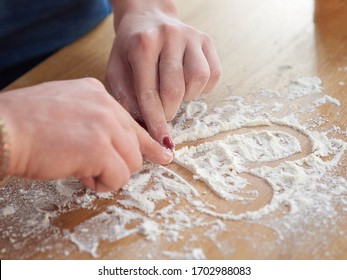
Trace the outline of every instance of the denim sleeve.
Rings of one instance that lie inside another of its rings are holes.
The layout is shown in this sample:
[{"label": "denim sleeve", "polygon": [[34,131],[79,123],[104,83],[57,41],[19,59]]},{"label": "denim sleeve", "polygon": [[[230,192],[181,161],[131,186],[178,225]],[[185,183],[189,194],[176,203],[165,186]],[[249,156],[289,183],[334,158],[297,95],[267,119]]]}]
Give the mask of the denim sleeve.
[{"label": "denim sleeve", "polygon": [[24,73],[36,64],[54,52],[85,34],[103,20],[111,11],[110,5],[108,0],[60,0],[58,1],[46,0],[35,1],[31,0],[0,0],[0,88]]}]

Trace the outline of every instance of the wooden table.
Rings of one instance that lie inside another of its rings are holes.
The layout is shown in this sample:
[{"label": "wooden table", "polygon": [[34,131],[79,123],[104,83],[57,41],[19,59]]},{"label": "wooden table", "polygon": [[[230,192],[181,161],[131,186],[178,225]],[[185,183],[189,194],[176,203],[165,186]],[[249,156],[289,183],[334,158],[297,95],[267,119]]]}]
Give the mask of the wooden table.
[{"label": "wooden table", "polygon": [[[324,105],[316,109],[329,121],[326,125],[336,125],[346,132],[347,88],[347,73],[343,67],[347,66],[347,2],[342,0],[326,1],[316,1],[316,9],[313,1],[307,0],[243,0],[194,0],[188,1],[176,0],[180,19],[210,34],[222,61],[223,75],[219,86],[207,100],[212,108],[222,98],[230,94],[230,87],[234,96],[249,96],[262,89],[281,90],[290,80],[303,76],[317,76],[321,78],[326,93],[339,100],[341,104],[337,107]],[[169,258],[169,254],[164,255],[160,252],[182,252],[175,258],[194,257],[186,252],[186,241],[190,240],[189,248],[201,248],[207,259],[347,259],[347,213],[340,210],[334,229],[325,231],[324,225],[318,228],[310,225],[303,226],[310,234],[308,238],[293,232],[279,239],[271,228],[242,220],[238,221],[223,221],[227,229],[218,235],[218,244],[205,236],[206,228],[199,228],[182,233],[183,239],[176,242],[170,242],[161,237],[155,241],[147,241],[142,235],[134,234],[117,241],[100,241],[96,258],[118,259]],[[58,216],[49,220],[50,225],[47,230],[39,231],[35,235],[35,226],[27,237],[21,230],[20,216],[9,221],[8,213],[2,212],[2,229],[7,228],[10,233],[6,235],[2,231],[0,242],[0,259],[88,259],[93,257],[88,253],[80,251],[74,243],[63,238],[64,234],[104,210],[109,201],[100,199],[95,202],[94,210],[66,206]],[[106,63],[113,39],[112,17],[108,17],[104,22],[86,36],[61,50],[10,85],[7,89],[13,89],[52,80],[70,79],[91,76],[103,80]],[[31,183],[6,178],[1,188],[8,187],[28,189]],[[187,172],[172,163],[168,168],[176,172],[195,184]],[[345,154],[339,166],[338,174],[346,177],[346,169],[347,159]],[[308,140],[297,135],[305,152],[309,152]],[[10,201],[2,199],[0,203],[0,209],[4,209]],[[264,193],[264,200],[271,198],[271,191]],[[293,110],[289,103],[282,111]],[[214,203],[218,204],[218,198],[210,198]],[[346,136],[336,136],[346,141]],[[44,191],[45,182],[41,182],[42,187]],[[47,211],[56,211],[48,207]],[[26,213],[26,217],[30,218],[30,213]],[[306,118],[303,112],[302,120]]]}]

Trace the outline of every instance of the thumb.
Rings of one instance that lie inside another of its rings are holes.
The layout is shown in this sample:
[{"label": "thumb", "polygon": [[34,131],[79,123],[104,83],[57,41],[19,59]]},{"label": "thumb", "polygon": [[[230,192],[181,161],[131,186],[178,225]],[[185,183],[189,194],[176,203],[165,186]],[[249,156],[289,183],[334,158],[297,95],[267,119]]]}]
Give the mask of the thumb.
[{"label": "thumb", "polygon": [[154,163],[161,164],[169,164],[173,159],[173,155],[172,151],[162,146],[149,135],[147,131],[142,128],[141,126],[136,123],[136,132],[138,139],[140,147],[141,152],[144,158]]}]

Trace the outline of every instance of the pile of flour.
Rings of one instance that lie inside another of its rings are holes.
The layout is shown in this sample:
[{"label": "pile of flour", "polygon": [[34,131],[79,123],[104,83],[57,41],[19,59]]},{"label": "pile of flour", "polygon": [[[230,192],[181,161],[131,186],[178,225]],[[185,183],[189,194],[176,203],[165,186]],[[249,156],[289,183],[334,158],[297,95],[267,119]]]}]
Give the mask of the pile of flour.
[{"label": "pile of flour", "polygon": [[[269,89],[262,90],[256,95],[260,98],[236,96],[232,93],[213,108],[209,108],[204,99],[184,104],[174,121],[170,125],[176,147],[174,164],[165,167],[146,163],[142,168],[119,193],[97,194],[85,189],[78,181],[72,178],[58,181],[40,182],[9,178],[4,179],[0,190],[0,242],[8,246],[1,249],[0,256],[9,258],[21,252],[24,258],[30,258],[37,252],[45,252],[50,258],[59,253],[68,257],[75,249],[65,245],[73,243],[82,252],[86,252],[96,258],[102,256],[98,253],[100,241],[115,242],[134,235],[141,235],[141,239],[126,247],[119,246],[120,250],[134,251],[137,258],[178,258],[201,259],[207,255],[198,245],[201,240],[212,242],[222,257],[230,258],[235,250],[232,241],[218,238],[221,234],[235,231],[231,227],[235,221],[263,226],[275,233],[272,242],[260,243],[252,249],[258,251],[266,247],[269,253],[282,241],[297,238],[303,242],[311,237],[305,232],[306,228],[315,229],[315,234],[321,235],[321,246],[328,246],[330,233],[344,236],[347,232],[337,230],[338,219],[347,215],[347,193],[346,170],[341,170],[340,163],[345,159],[347,127],[323,129],[328,121],[317,112],[321,105],[340,107],[340,101],[324,93],[321,80],[316,77],[302,77],[289,82],[286,91],[280,92]],[[63,228],[59,222],[75,211],[87,211],[91,216],[82,223]],[[160,247],[164,240],[169,244],[181,244],[174,250],[167,250]],[[42,238],[41,246],[28,249],[31,239]],[[289,102],[292,112],[286,113],[283,109]],[[118,253],[114,251],[101,257],[114,257]],[[108,202],[106,207],[97,207],[100,201]],[[270,199],[264,200],[264,192],[271,193]],[[310,114],[310,119],[300,119],[304,114]],[[199,140],[193,147],[189,142]],[[249,237],[240,235],[238,239]]]}]

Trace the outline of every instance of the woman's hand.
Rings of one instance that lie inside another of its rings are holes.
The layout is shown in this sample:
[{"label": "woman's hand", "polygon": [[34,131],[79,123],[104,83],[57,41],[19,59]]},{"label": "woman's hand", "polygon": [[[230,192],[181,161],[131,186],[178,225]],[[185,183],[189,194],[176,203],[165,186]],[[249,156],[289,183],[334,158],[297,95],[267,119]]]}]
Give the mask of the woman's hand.
[{"label": "woman's hand", "polygon": [[150,134],[159,142],[167,146],[171,140],[166,122],[172,120],[175,116],[180,105],[183,100],[189,101],[195,99],[203,92],[209,93],[216,85],[221,73],[221,66],[213,44],[207,35],[183,23],[177,19],[174,7],[170,0],[149,0],[145,1],[123,0],[112,0],[115,18],[116,38],[110,56],[106,76],[107,85],[111,93],[116,99],[137,121],[145,123]]},{"label": "woman's hand", "polygon": [[0,116],[5,122],[7,128],[10,147],[10,159],[7,174],[37,179],[52,179],[73,176],[80,179],[84,184],[97,191],[108,191],[118,189],[127,183],[131,174],[139,169],[142,164],[142,154],[149,160],[156,163],[167,164],[172,160],[172,153],[158,144],[133,119],[107,92],[100,82],[91,78],[84,79],[44,83],[36,86],[5,92],[0,95]]}]

